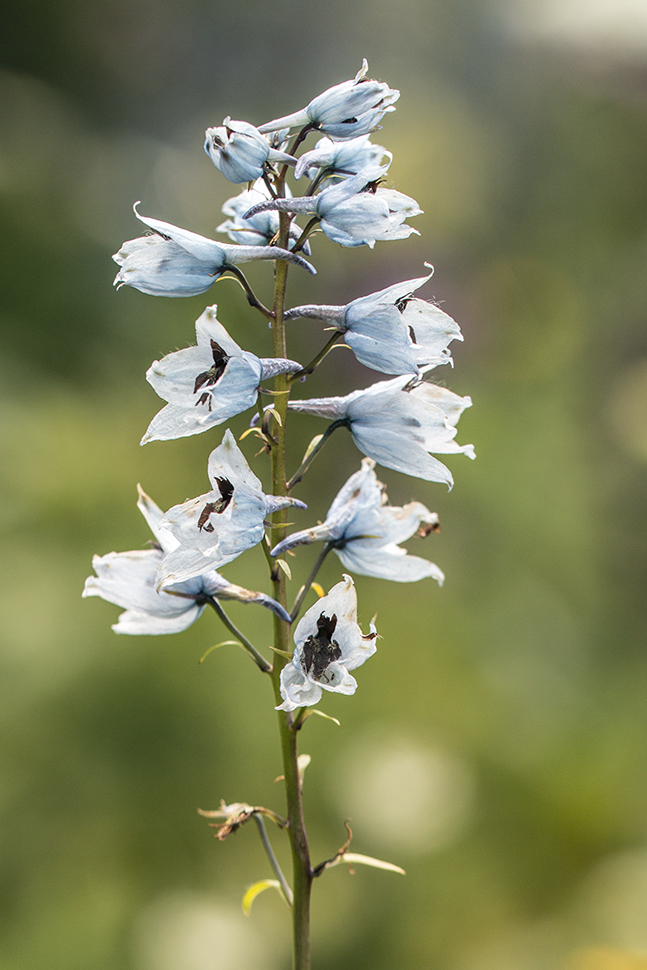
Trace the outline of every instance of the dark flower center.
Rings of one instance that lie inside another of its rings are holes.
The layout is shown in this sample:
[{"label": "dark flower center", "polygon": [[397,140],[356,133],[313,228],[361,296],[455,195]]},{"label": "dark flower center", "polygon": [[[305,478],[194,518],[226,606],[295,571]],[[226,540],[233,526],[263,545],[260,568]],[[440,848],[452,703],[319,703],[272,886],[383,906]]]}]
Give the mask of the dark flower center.
[{"label": "dark flower center", "polygon": [[212,523],[208,521],[211,514],[222,514],[231,502],[234,492],[234,486],[226,477],[216,479],[221,498],[213,502],[206,503],[202,510],[198,520],[198,529],[210,533],[214,531],[214,527]]},{"label": "dark flower center", "polygon": [[336,641],[332,639],[337,623],[337,618],[335,614],[328,618],[322,612],[317,621],[317,634],[309,636],[303,645],[302,664],[306,674],[310,674],[316,680],[321,680],[326,670],[332,662],[338,660],[342,655],[341,649]]},{"label": "dark flower center", "polygon": [[[213,387],[223,375],[231,357],[226,355],[222,347],[215,340],[210,341],[214,363],[207,371],[203,372],[196,377],[194,387],[194,395],[204,386]],[[207,391],[202,394],[196,403],[196,406],[207,403],[211,411],[211,394]]]}]

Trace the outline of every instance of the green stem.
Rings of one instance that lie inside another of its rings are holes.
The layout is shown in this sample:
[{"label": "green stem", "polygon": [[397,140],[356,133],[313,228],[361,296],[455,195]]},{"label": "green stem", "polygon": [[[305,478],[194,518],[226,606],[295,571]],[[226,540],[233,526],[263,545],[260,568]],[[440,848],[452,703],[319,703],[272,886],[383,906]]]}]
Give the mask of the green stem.
[{"label": "green stem", "polygon": [[343,426],[347,426],[348,420],[344,418],[332,422],[323,434],[321,439],[302,463],[298,470],[287,483],[286,487],[288,492],[301,481],[310,465],[327,440],[336,429]]},{"label": "green stem", "polygon": [[291,889],[287,882],[274,853],[270,843],[262,816],[255,812],[252,816],[257,826],[262,843],[269,860],[271,866],[279,882],[287,903],[291,907],[293,904],[293,894]]},{"label": "green stem", "polygon": [[299,592],[293,606],[290,615],[293,624],[299,613],[302,604],[323,562],[328,554],[334,547],[334,543],[327,542],[320,553],[304,585]]},{"label": "green stem", "polygon": [[207,601],[213,608],[223,623],[230,631],[241,643],[260,669],[265,673],[271,673],[273,667],[259,652],[248,639],[235,625],[227,615],[218,600],[214,597],[207,597]]},{"label": "green stem", "polygon": [[[277,711],[281,743],[286,794],[288,826],[293,868],[293,970],[310,970],[310,904],[312,873],[302,805],[302,788],[297,759],[297,737],[293,727],[293,716],[283,711]],[[276,429],[276,445],[271,449],[272,495],[285,496],[288,492],[285,474],[285,433],[289,394],[280,392],[276,398],[276,408],[282,420]],[[272,323],[273,348],[275,357],[287,357],[284,315],[288,265],[286,261],[276,261],[275,290]],[[290,637],[290,625],[274,614],[274,650],[289,653]],[[273,597],[283,606],[287,605],[286,578],[282,570],[272,571]],[[273,513],[273,538],[280,542],[286,535],[287,509]],[[281,704],[280,677],[283,664],[281,653],[275,653],[272,678],[276,705]],[[279,213],[279,247],[287,248],[290,219],[287,213]],[[275,391],[284,392],[289,389],[287,374],[275,377]],[[284,170],[275,185],[278,197],[284,196]]]},{"label": "green stem", "polygon": [[311,374],[331,350],[339,338],[343,336],[342,331],[336,331],[327,342],[318,354],[304,367],[299,371],[293,374],[288,375],[288,381],[292,382],[304,376]]}]

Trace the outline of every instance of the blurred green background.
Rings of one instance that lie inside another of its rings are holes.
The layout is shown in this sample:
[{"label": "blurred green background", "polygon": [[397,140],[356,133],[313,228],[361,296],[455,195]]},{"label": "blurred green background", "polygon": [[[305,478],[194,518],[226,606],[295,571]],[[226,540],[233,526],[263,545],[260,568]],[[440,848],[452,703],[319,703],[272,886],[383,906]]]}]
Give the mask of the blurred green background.
[{"label": "blurred green background", "polygon": [[[116,607],[79,597],[93,553],[140,548],[149,536],[135,505],[137,481],[165,508],[206,489],[206,456],[221,434],[139,448],[138,441],[160,402],[142,378],[152,359],[193,342],[193,321],[211,301],[244,348],[269,353],[269,335],[230,281],[183,302],[112,290],[111,252],[140,232],[129,207],[211,236],[233,187],[220,178],[202,151],[203,130],[229,114],[258,124],[300,107],[325,88],[354,75],[365,55],[374,75],[403,91],[377,140],[394,152],[390,184],[420,201],[419,238],[350,251],[315,238],[316,281],[293,271],[289,302],[341,303],[420,273],[425,259],[437,269],[425,292],[459,321],[467,341],[455,347],[455,370],[437,376],[475,403],[462,419],[458,440],[475,442],[479,460],[451,459],[455,490],[383,472],[392,503],[419,499],[441,514],[442,533],[408,547],[437,561],[448,576],[442,591],[429,580],[409,586],[357,579],[363,625],[377,610],[381,649],[360,672],[356,697],[326,696],[322,706],[342,727],[313,717],[302,733],[302,748],[314,758],[306,777],[306,806],[315,860],[331,856],[344,839],[343,818],[353,819],[354,849],[404,865],[408,875],[334,869],[314,886],[315,968],[342,970],[639,970],[647,967],[647,666],[646,652],[647,506],[647,13],[640,4],[545,0],[249,1],[234,5],[215,0],[25,0],[4,8],[0,94],[1,316],[3,336],[0,442],[2,744],[0,758],[2,970],[279,970],[287,965],[288,920],[278,896],[264,895],[247,921],[239,908],[245,886],[271,873],[250,827],[220,845],[195,810],[238,799],[282,808],[276,726],[268,685],[240,650],[220,650],[199,667],[197,658],[224,633],[211,613],[184,634],[160,638],[115,637]],[[347,435],[329,443],[302,492],[311,505],[298,524],[319,518],[360,457]],[[376,379],[343,350],[301,393],[342,393]],[[231,580],[266,590],[263,559],[257,549],[223,571]],[[232,617],[261,645],[270,635],[264,610],[231,606]],[[316,325],[295,324],[290,351],[301,360],[321,341]],[[256,263],[248,275],[267,296],[269,268]],[[307,548],[294,563],[296,587],[315,554]],[[326,588],[341,577],[332,556],[321,574]],[[294,461],[321,424],[314,422],[295,447]]]}]

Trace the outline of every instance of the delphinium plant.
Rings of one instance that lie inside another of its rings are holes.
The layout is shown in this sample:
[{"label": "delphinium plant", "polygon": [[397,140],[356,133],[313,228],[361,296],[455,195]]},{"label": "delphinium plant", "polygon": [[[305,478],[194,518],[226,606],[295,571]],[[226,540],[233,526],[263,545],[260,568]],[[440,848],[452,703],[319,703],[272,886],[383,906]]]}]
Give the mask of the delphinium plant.
[{"label": "delphinium plant", "polygon": [[[96,556],[83,595],[98,595],[124,609],[113,629],[118,633],[157,635],[184,631],[210,606],[231,635],[269,680],[278,717],[286,800],[282,812],[240,802],[204,813],[216,819],[219,839],[253,819],[275,876],[250,886],[242,902],[247,911],[258,892],[275,887],[292,912],[295,970],[310,967],[309,918],[312,883],[329,868],[343,862],[399,870],[396,865],[349,852],[350,839],[329,858],[315,863],[310,857],[302,804],[303,773],[309,758],[298,754],[299,730],[327,690],[352,696],[358,687],[353,673],[376,651],[377,630],[373,621],[365,632],[358,623],[353,573],[406,583],[430,577],[442,584],[443,572],[426,559],[410,555],[400,544],[416,533],[424,537],[438,528],[437,515],[418,502],[392,507],[375,473],[376,464],[428,481],[452,485],[451,472],[435,455],[460,452],[474,458],[473,446],[456,444],[456,421],[471,402],[427,378],[433,368],[451,363],[449,343],[462,337],[458,325],[439,307],[416,296],[432,274],[398,282],[344,305],[285,307],[289,267],[313,274],[311,237],[318,230],[336,244],[349,248],[404,239],[416,230],[405,221],[421,212],[415,200],[387,186],[391,153],[369,140],[386,114],[393,111],[400,92],[369,78],[366,60],[356,77],[326,90],[301,110],[258,126],[228,118],[206,132],[205,150],[220,174],[245,189],[222,207],[227,220],[218,227],[232,242],[220,242],[134,212],[150,233],[126,242],[114,258],[120,267],[115,283],[157,296],[180,297],[204,293],[223,275],[238,279],[251,309],[271,326],[274,356],[265,359],[239,347],[210,305],[196,323],[196,344],[152,363],[146,377],[165,404],[149,425],[141,443],[209,432],[243,411],[253,411],[250,427],[239,440],[261,442],[253,463],[265,483],[257,476],[229,428],[208,458],[209,491],[164,512],[141,489],[138,505],[155,538],[146,550]],[[294,493],[334,430],[347,428],[364,459],[332,501],[323,521],[287,535],[287,508],[307,508]],[[389,377],[339,397],[292,397],[340,341],[367,367]],[[266,556],[272,595],[230,584],[220,570],[259,542]],[[230,600],[258,604],[271,612],[273,644],[268,656],[231,621],[223,604]],[[318,321],[327,331],[304,364],[288,358],[287,334],[294,321]],[[292,603],[288,603],[286,552],[318,542],[305,579]],[[239,266],[254,259],[274,263],[274,298],[262,303]],[[289,839],[292,857],[291,880],[281,870],[267,835],[267,819]],[[346,572],[327,593],[315,580],[328,553],[335,552]],[[299,468],[286,468],[286,434],[301,434],[305,455]],[[313,438],[308,416],[329,421]],[[303,152],[309,135],[319,139]]]}]

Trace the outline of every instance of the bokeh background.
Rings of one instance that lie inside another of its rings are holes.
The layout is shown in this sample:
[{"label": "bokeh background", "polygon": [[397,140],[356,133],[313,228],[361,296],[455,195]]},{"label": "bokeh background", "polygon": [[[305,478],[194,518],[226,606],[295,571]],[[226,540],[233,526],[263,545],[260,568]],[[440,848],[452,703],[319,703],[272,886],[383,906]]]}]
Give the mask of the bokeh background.
[{"label": "bokeh background", "polygon": [[[112,290],[111,253],[139,232],[130,207],[211,236],[233,187],[222,181],[202,151],[203,129],[229,115],[258,123],[299,108],[324,88],[354,75],[366,55],[373,74],[403,91],[378,140],[395,153],[390,183],[421,202],[420,238],[351,251],[315,238],[316,281],[292,272],[291,302],[341,303],[421,272],[424,259],[437,269],[424,295],[438,299],[464,328],[454,371],[438,376],[475,403],[461,421],[459,440],[475,442],[479,460],[451,459],[455,490],[383,472],[394,504],[419,498],[441,515],[442,533],[408,546],[438,562],[448,575],[444,589],[357,579],[363,624],[377,611],[382,639],[353,699],[329,695],[322,706],[342,727],[313,717],[303,731],[302,747],[313,759],[306,776],[306,805],[315,860],[330,856],[344,840],[343,818],[353,819],[354,849],[404,865],[408,876],[336,868],[317,884],[314,901],[315,967],[334,970],[639,970],[647,967],[647,662],[646,658],[647,500],[647,9],[641,0],[273,0],[81,0],[22,0],[3,9],[0,144],[2,383],[0,410],[1,633],[0,878],[3,970],[274,970],[288,966],[288,920],[278,896],[263,895],[245,920],[239,902],[248,884],[271,874],[253,829],[218,844],[196,810],[239,799],[281,808],[276,725],[267,683],[240,651],[222,649],[197,665],[206,647],[227,636],[212,614],[182,635],[158,638],[115,637],[116,607],[79,597],[93,553],[140,548],[149,536],[135,506],[137,480],[164,508],[206,489],[206,457],[221,435],[138,447],[140,437],[160,403],[142,377],[151,360],[193,341],[193,322],[208,301],[246,348],[269,353],[269,334],[229,281],[204,296],[179,302]],[[346,434],[328,444],[303,490],[312,510],[299,523],[321,515],[360,457]],[[343,392],[376,379],[342,349],[305,393]],[[251,588],[268,588],[258,549],[224,571]],[[270,635],[264,610],[231,606],[232,617],[261,645]],[[316,324],[294,324],[291,353],[303,358],[321,343]],[[261,293],[269,293],[269,270],[258,263],[249,272]],[[296,585],[315,553],[307,548],[293,564]],[[341,578],[332,556],[321,574],[326,587]],[[294,462],[321,425],[313,422],[295,447]]]}]

